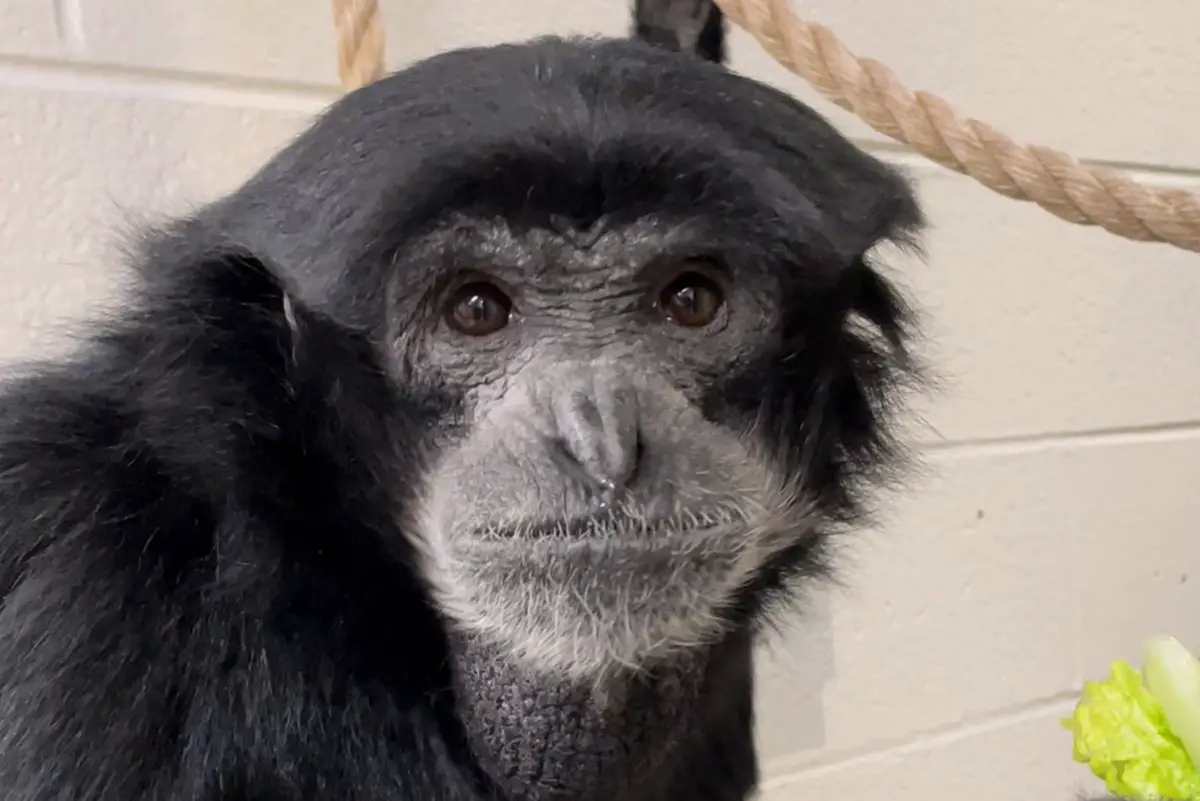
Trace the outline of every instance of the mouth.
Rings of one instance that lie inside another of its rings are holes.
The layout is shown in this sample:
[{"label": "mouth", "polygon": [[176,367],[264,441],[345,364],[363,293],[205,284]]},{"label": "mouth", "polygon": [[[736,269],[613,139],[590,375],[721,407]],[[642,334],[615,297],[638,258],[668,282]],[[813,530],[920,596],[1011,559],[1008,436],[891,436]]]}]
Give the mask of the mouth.
[{"label": "mouth", "polygon": [[677,512],[670,515],[650,515],[633,510],[606,508],[591,514],[578,516],[563,520],[535,520],[521,521],[477,532],[478,537],[489,540],[542,541],[593,541],[616,540],[642,541],[701,534],[735,525],[743,525],[748,521],[728,508]]}]

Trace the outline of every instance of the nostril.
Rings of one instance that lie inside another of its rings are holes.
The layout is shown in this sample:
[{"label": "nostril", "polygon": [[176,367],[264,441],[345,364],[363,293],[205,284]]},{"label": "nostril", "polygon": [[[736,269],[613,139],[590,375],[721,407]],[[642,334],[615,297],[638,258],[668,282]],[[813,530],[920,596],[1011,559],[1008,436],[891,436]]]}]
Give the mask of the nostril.
[{"label": "nostril", "polygon": [[552,461],[564,475],[573,477],[582,484],[589,485],[593,484],[595,480],[591,472],[577,452],[565,438],[550,438],[546,443],[546,448]]},{"label": "nostril", "polygon": [[618,487],[630,485],[636,480],[645,457],[645,440],[640,427],[634,430],[630,456],[622,471],[620,476],[616,483]]}]

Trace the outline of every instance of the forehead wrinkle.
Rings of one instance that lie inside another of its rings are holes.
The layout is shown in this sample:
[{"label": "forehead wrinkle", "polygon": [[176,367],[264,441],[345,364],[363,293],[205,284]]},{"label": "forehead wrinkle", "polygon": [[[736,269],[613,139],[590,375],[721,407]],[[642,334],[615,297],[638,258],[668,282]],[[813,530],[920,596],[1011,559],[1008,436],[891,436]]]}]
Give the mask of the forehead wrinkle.
[{"label": "forehead wrinkle", "polygon": [[635,272],[654,260],[675,251],[681,256],[702,245],[705,219],[645,215],[624,224],[610,227],[584,247],[577,246],[569,235],[563,235],[549,226],[520,224],[500,216],[479,216],[454,211],[438,226],[397,253],[395,283],[400,291],[409,291],[436,282],[437,275],[465,271],[493,272],[507,279],[551,279],[601,273],[609,275]]},{"label": "forehead wrinkle", "polygon": [[702,216],[672,217],[649,213],[622,225],[612,226],[585,247],[577,247],[569,238],[547,229],[530,229],[530,240],[538,243],[543,252],[553,253],[555,257],[544,260],[538,278],[564,279],[576,280],[592,276],[598,281],[629,279],[636,278],[649,267],[664,260],[693,258],[714,255],[714,241],[707,233],[711,222]]}]

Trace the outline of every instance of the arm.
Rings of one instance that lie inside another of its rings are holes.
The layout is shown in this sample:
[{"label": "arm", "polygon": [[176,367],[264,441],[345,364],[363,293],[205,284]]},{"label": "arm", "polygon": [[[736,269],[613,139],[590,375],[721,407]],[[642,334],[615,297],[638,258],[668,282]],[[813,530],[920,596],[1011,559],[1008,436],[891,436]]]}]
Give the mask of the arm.
[{"label": "arm", "polygon": [[0,784],[8,801],[155,797],[182,746],[180,725],[185,701],[178,692],[188,625],[173,595],[172,559],[179,539],[195,534],[178,528],[182,499],[168,492],[149,455],[120,444],[122,425],[118,408],[86,396],[65,380],[48,375],[15,384],[0,401],[0,600]]}]

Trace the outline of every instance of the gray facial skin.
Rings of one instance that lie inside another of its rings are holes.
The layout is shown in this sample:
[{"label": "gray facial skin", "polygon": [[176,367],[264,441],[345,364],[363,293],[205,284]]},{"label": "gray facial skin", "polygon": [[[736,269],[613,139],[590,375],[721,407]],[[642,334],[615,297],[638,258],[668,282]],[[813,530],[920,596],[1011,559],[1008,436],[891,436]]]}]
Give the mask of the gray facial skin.
[{"label": "gray facial skin", "polygon": [[444,614],[465,633],[482,638],[534,670],[577,680],[597,679],[615,670],[646,668],[680,650],[712,642],[724,632],[719,611],[774,553],[803,536],[812,521],[752,439],[753,420],[728,426],[709,421],[699,408],[709,373],[731,367],[771,342],[776,315],[767,283],[751,291],[715,273],[725,300],[714,321],[700,329],[680,328],[654,307],[662,286],[693,266],[663,260],[660,254],[686,250],[689,230],[652,220],[582,238],[539,231],[514,233],[505,223],[476,221],[434,234],[412,257],[489,267],[469,274],[507,288],[513,300],[513,316],[503,329],[484,337],[467,337],[444,325],[414,327],[395,341],[397,369],[411,369],[419,379],[470,386],[462,425],[449,442],[439,442],[413,523],[421,540],[424,573]]}]

